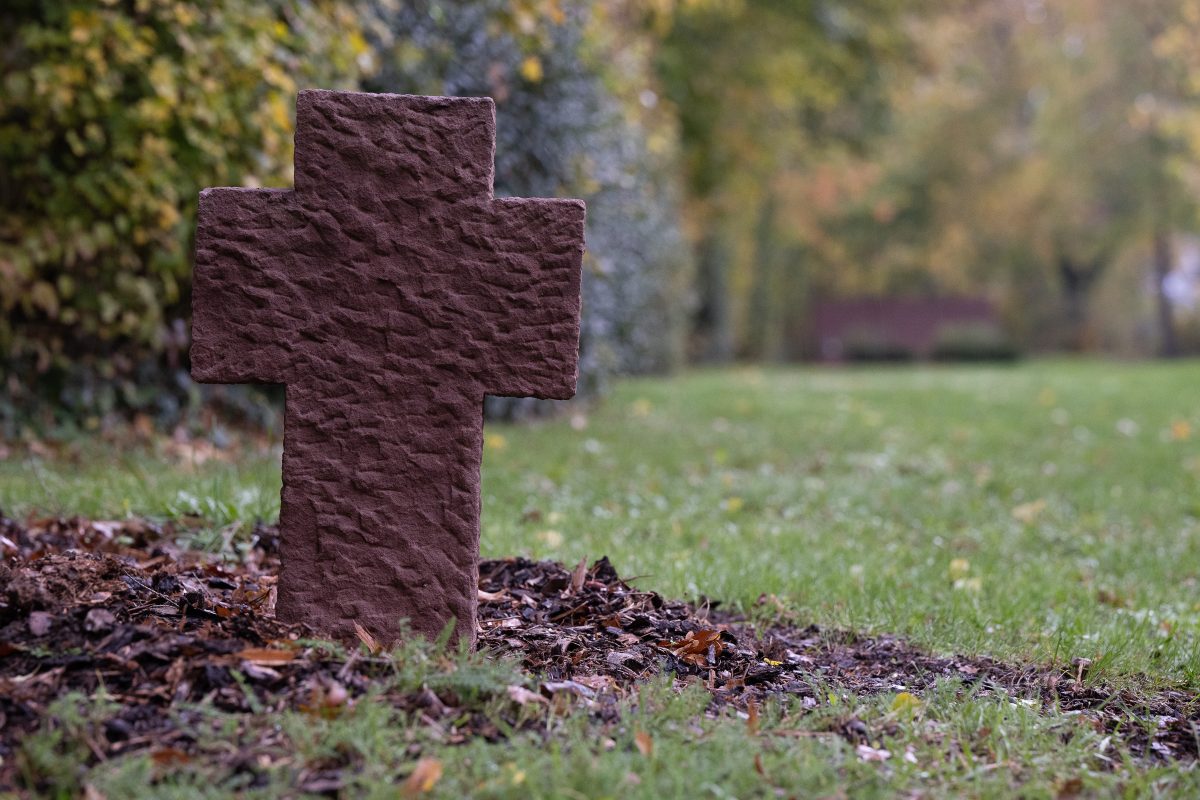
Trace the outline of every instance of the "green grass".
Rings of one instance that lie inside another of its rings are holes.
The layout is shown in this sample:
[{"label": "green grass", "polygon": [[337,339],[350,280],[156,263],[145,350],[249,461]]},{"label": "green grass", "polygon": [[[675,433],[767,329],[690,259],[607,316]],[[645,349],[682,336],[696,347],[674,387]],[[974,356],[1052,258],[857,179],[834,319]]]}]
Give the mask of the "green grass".
[{"label": "green grass", "polygon": [[[593,414],[525,427],[487,427],[482,548],[486,556],[525,554],[572,562],[607,554],[624,575],[669,596],[711,597],[752,612],[760,595],[773,595],[802,621],[905,635],[933,649],[1044,663],[1093,659],[1092,677],[1121,685],[1200,685],[1200,365],[1055,361],[1013,367],[873,370],[744,370],[695,372],[674,380],[628,380]],[[1088,790],[1139,794],[1182,790],[1175,782],[1194,780],[1184,769],[1103,768],[1097,738],[1060,736],[1070,718],[1035,714],[996,700],[929,699],[921,720],[904,722],[889,749],[914,747],[918,763],[862,764],[843,743],[819,737],[748,737],[740,720],[697,721],[673,704],[693,702],[658,692],[665,711],[644,714],[658,744],[652,762],[628,745],[629,729],[605,734],[618,744],[606,750],[585,719],[565,720],[546,740],[438,749],[448,768],[438,790],[455,797],[469,790],[484,796],[770,796],[774,786],[795,795],[929,790],[936,794],[1053,793],[1078,776]],[[73,461],[10,458],[0,463],[0,506],[13,515],[39,510],[97,516],[202,514],[217,528],[277,514],[278,454],[243,459],[240,463],[166,467],[152,452],[115,453],[84,443]],[[888,714],[885,698],[861,713],[877,720]],[[753,755],[762,754],[765,776],[754,771]],[[392,772],[412,768],[398,753]],[[967,750],[947,755],[950,740]]]},{"label": "green grass", "polygon": [[[430,795],[448,798],[719,798],[844,796],[885,797],[915,793],[951,797],[1044,797],[1113,794],[1128,796],[1189,796],[1200,790],[1200,777],[1189,771],[1126,765],[1103,738],[1072,719],[1043,715],[1018,704],[956,697],[950,687],[914,714],[901,717],[888,708],[887,698],[846,707],[830,706],[802,714],[781,705],[765,709],[755,733],[733,711],[714,720],[703,715],[706,699],[700,690],[677,691],[662,682],[648,684],[635,700],[622,704],[623,723],[601,727],[580,713],[564,717],[543,710],[532,729],[498,745],[478,740],[447,748],[412,718],[368,697],[337,718],[324,719],[292,711],[244,719],[241,732],[226,714],[201,710],[190,718],[197,749],[188,765],[162,765],[146,754],[111,760],[87,770],[69,768],[87,757],[87,742],[103,735],[98,722],[112,701],[68,696],[50,709],[57,725],[28,738],[21,753],[26,772],[49,781],[48,792],[69,798],[88,785],[105,797],[216,798],[236,793],[249,798],[292,796],[314,773],[349,766],[340,773],[344,796],[395,798],[419,756],[439,759],[443,773]],[[865,761],[831,728],[853,716],[889,727],[887,762]],[[249,751],[234,750],[238,734],[261,742]],[[1114,757],[1116,770],[1103,769],[1096,753]],[[239,761],[253,768],[231,769],[229,763]],[[933,728],[945,738],[930,737]]]}]

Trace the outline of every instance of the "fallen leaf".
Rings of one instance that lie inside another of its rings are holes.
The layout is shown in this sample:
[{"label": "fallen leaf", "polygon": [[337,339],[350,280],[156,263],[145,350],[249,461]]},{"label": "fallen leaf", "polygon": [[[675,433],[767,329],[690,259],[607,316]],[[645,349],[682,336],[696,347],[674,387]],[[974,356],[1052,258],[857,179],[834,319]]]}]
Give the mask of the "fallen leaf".
[{"label": "fallen leaf", "polygon": [[1011,512],[1013,518],[1025,525],[1029,525],[1036,521],[1036,520],[1046,508],[1048,502],[1044,499],[1040,498],[1039,499],[1019,505],[1013,508]]},{"label": "fallen leaf", "polygon": [[689,631],[683,639],[676,641],[658,641],[656,646],[669,650],[677,657],[686,662],[700,667],[712,665],[724,651],[725,643],[720,640],[721,632],[716,630],[701,630],[697,631]]},{"label": "fallen leaf", "polygon": [[635,734],[635,744],[642,756],[649,758],[653,756],[653,741],[650,735],[643,731],[637,731]]},{"label": "fallen leaf", "polygon": [[307,703],[300,705],[300,710],[306,713],[313,714],[326,718],[333,718],[339,715],[346,705],[349,695],[345,687],[336,681],[318,682],[312,686]]},{"label": "fallen leaf", "polygon": [[974,593],[979,593],[982,589],[982,579],[976,575],[976,577],[964,578],[954,581],[953,588],[957,590],[963,590]]},{"label": "fallen leaf", "polygon": [[1082,779],[1078,777],[1073,777],[1060,782],[1057,787],[1056,796],[1059,800],[1064,800],[1077,797],[1083,792],[1084,786]]},{"label": "fallen leaf", "polygon": [[562,545],[564,537],[558,530],[548,529],[538,532],[536,535],[537,538],[551,548],[556,548]]},{"label": "fallen leaf", "polygon": [[281,664],[291,662],[295,657],[295,651],[289,650],[262,648],[245,648],[237,654],[240,659],[257,664]]},{"label": "fallen leaf", "polygon": [[905,690],[896,695],[891,705],[891,712],[898,712],[911,715],[920,709],[922,704],[919,698]]},{"label": "fallen leaf", "polygon": [[50,630],[53,620],[53,616],[47,612],[41,611],[35,611],[30,613],[28,620],[28,627],[30,634],[36,637],[40,637],[46,635]]},{"label": "fallen leaf", "polygon": [[616,682],[613,677],[606,675],[593,675],[589,676],[576,676],[572,681],[594,690],[601,690],[611,688],[615,686]]},{"label": "fallen leaf", "polygon": [[355,620],[354,625],[355,633],[360,641],[367,649],[371,655],[378,655],[382,650],[382,648],[373,635],[364,628]]},{"label": "fallen leaf", "polygon": [[115,617],[110,611],[100,608],[94,608],[89,611],[86,616],[84,622],[84,629],[89,632],[97,633],[102,632],[106,632],[112,629],[116,621]]},{"label": "fallen leaf", "polygon": [[607,663],[611,663],[613,667],[629,667],[629,662],[633,662],[641,668],[642,658],[635,653],[624,650],[614,650],[609,654],[605,655],[604,659]]},{"label": "fallen leaf", "polygon": [[582,588],[586,578],[587,569],[586,558],[582,558],[572,573],[571,577],[570,586],[572,593],[576,593]]},{"label": "fallen leaf", "polygon": [[548,700],[540,694],[519,685],[509,685],[506,690],[508,697],[519,705],[525,706],[531,703],[542,704],[548,704]]},{"label": "fallen leaf", "polygon": [[282,675],[277,671],[269,667],[260,665],[252,661],[246,661],[243,666],[243,670],[246,676],[255,682],[264,683],[272,683],[282,679]]},{"label": "fallen leaf", "polygon": [[856,753],[861,761],[868,762],[880,762],[885,761],[891,758],[891,754],[889,750],[873,748],[865,744],[861,744],[856,747]]},{"label": "fallen leaf", "polygon": [[404,793],[410,796],[430,792],[443,775],[443,766],[441,760],[426,757],[419,760],[413,771],[406,780],[404,784]]},{"label": "fallen leaf", "polygon": [[542,688],[546,691],[553,695],[561,692],[565,692],[589,699],[594,698],[596,694],[594,690],[579,682],[571,680],[548,682],[542,683]]},{"label": "fallen leaf", "polygon": [[956,581],[966,577],[970,571],[970,562],[964,558],[955,558],[950,561],[948,569],[948,575],[951,582]]},{"label": "fallen leaf", "polygon": [[156,765],[165,766],[188,763],[191,759],[186,752],[174,747],[164,747],[152,751],[151,758]]}]

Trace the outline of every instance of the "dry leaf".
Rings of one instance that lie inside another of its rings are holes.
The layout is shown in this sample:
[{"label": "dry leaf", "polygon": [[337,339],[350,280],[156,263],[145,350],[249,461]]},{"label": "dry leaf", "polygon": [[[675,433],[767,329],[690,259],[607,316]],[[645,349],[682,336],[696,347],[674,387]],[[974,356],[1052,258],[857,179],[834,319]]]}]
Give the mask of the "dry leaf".
[{"label": "dry leaf", "polygon": [[572,593],[579,592],[585,582],[587,570],[586,558],[582,558],[572,573],[571,577],[570,586]]},{"label": "dry leaf", "polygon": [[948,575],[951,582],[960,580],[968,576],[970,572],[970,562],[964,558],[955,558],[950,561],[948,569]]},{"label": "dry leaf", "polygon": [[245,648],[237,654],[240,659],[257,664],[281,664],[291,662],[295,657],[295,651],[264,648]]},{"label": "dry leaf", "polygon": [[310,690],[308,702],[299,706],[301,711],[327,718],[333,718],[339,715],[345,707],[349,699],[349,694],[345,687],[336,681],[316,682]]},{"label": "dry leaf", "polygon": [[174,747],[166,747],[154,750],[151,754],[151,759],[156,765],[165,766],[188,763],[190,759],[186,752]]},{"label": "dry leaf", "polygon": [[559,681],[545,682],[541,684],[543,690],[553,695],[564,692],[587,699],[594,698],[596,694],[594,690],[583,684],[572,680]]},{"label": "dry leaf", "polygon": [[41,611],[34,611],[29,614],[27,624],[30,634],[35,637],[40,637],[46,635],[49,631],[53,622],[53,616],[47,612]]},{"label": "dry leaf", "polygon": [[429,792],[435,786],[442,776],[443,772],[443,766],[441,761],[435,758],[421,758],[404,784],[404,791],[406,795],[411,796]]},{"label": "dry leaf", "polygon": [[1085,788],[1082,779],[1078,777],[1073,777],[1063,781],[1058,784],[1056,795],[1057,800],[1068,800],[1080,796]]},{"label": "dry leaf", "polygon": [[1028,525],[1032,524],[1041,514],[1045,509],[1048,502],[1044,499],[1039,499],[1026,503],[1017,506],[1012,509],[1011,513],[1014,518],[1023,524]]},{"label": "dry leaf", "polygon": [[93,632],[97,633],[110,631],[114,626],[116,622],[115,615],[106,609],[100,608],[93,608],[87,614],[84,621],[84,629],[89,632]]},{"label": "dry leaf", "polygon": [[252,680],[258,682],[274,682],[282,679],[282,675],[278,671],[266,666],[262,666],[251,661],[247,661],[242,666],[246,676]]},{"label": "dry leaf", "polygon": [[642,756],[649,758],[653,756],[653,741],[651,736],[642,730],[635,733],[635,744]]},{"label": "dry leaf", "polygon": [[856,752],[861,761],[868,762],[880,762],[885,761],[891,758],[891,754],[889,750],[873,748],[867,745],[857,745]]},{"label": "dry leaf", "polygon": [[577,676],[573,678],[574,682],[594,690],[602,690],[615,687],[616,683],[615,679],[608,675],[592,675],[588,676]]},{"label": "dry leaf", "polygon": [[712,665],[724,651],[725,643],[720,640],[721,632],[716,630],[689,631],[684,639],[676,641],[659,641],[655,645],[669,650],[677,657],[686,662],[701,667]]},{"label": "dry leaf", "polygon": [[354,627],[357,636],[362,643],[371,655],[378,655],[382,650],[382,648],[373,635],[364,628],[355,620]]},{"label": "dry leaf", "polygon": [[511,685],[507,687],[507,694],[511,700],[522,706],[528,705],[530,703],[547,704],[548,700],[544,696],[518,685]]}]

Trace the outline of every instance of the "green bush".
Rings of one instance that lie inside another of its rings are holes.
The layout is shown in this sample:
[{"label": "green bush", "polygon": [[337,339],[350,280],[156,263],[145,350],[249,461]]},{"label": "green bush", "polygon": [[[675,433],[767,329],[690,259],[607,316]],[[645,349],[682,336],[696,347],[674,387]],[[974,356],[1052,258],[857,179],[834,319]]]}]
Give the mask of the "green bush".
[{"label": "green bush", "polygon": [[291,185],[293,99],[299,86],[354,88],[370,54],[352,6],[340,0],[212,0],[203,4],[170,0],[8,0],[0,13],[0,365],[6,382],[0,417],[11,417],[16,407],[45,398],[70,411],[102,412],[113,406],[147,406],[163,397],[163,377],[184,367],[190,255],[197,191],[208,185]]},{"label": "green bush", "polygon": [[931,356],[934,361],[961,362],[1002,361],[1015,361],[1020,355],[1018,348],[1006,334],[995,326],[983,324],[946,326],[939,331]]}]

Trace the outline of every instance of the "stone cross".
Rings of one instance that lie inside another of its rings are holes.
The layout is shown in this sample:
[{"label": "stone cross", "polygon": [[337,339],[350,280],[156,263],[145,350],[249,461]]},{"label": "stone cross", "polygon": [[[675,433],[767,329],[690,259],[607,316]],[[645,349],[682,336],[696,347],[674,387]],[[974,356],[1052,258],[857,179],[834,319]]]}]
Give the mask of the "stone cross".
[{"label": "stone cross", "polygon": [[304,90],[297,99],[294,190],[217,188],[200,193],[193,293],[192,375],[203,383],[281,383],[286,386],[278,616],[336,636],[353,637],[355,622],[385,642],[396,638],[403,618],[420,634],[435,636],[454,619],[456,639],[475,641],[483,394],[565,399],[574,395],[577,372],[584,204],[577,200],[493,198],[494,106],[489,98],[449,98]]}]

